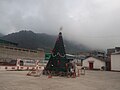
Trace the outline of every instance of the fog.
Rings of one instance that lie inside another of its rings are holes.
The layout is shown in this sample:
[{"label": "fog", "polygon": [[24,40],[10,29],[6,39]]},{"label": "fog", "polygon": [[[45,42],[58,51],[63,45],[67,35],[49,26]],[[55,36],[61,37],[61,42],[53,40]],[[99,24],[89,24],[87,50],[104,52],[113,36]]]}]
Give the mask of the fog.
[{"label": "fog", "polygon": [[69,40],[74,41],[74,42],[83,44],[92,48],[104,49],[111,48],[116,46],[120,46],[120,34],[119,36],[120,30],[120,0],[0,0],[0,33],[7,34],[14,32],[16,32],[22,30],[31,30],[37,33],[45,33],[53,35],[57,35],[61,26],[63,27],[62,32],[63,32],[63,36]]}]

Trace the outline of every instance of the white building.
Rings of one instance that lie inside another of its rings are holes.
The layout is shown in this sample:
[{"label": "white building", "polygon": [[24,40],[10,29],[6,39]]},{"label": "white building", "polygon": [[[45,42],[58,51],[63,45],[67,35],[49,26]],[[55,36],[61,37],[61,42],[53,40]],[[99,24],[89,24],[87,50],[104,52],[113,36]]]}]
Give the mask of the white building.
[{"label": "white building", "polygon": [[111,70],[118,71],[120,71],[120,52],[116,53],[111,54]]},{"label": "white building", "polygon": [[96,69],[100,70],[104,68],[105,70],[105,61],[94,57],[88,57],[90,58],[85,58],[87,59],[83,60],[83,67],[85,67],[91,70]]}]

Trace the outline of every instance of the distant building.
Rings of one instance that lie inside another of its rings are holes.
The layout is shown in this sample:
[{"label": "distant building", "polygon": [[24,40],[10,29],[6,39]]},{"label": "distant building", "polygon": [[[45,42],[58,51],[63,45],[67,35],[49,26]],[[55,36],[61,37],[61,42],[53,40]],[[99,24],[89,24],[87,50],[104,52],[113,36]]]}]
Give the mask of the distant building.
[{"label": "distant building", "polygon": [[15,64],[15,61],[18,59],[20,59],[24,61],[27,60],[35,60],[33,61],[38,60],[42,61],[44,58],[44,50],[41,49],[37,50],[33,50],[22,48],[18,48],[17,45],[19,44],[11,42],[3,40],[0,39],[0,65],[9,64],[10,63]]},{"label": "distant building", "polygon": [[[78,55],[66,54],[66,58],[70,61],[81,64],[81,62],[82,64],[81,59]],[[43,62],[47,63],[49,60],[51,56],[51,53],[45,53],[45,61]]]},{"label": "distant building", "polygon": [[83,61],[83,67],[85,67],[90,70],[95,70],[93,69],[97,70],[101,70],[101,69],[105,70],[105,61],[97,58],[95,57],[89,57],[84,60]]},{"label": "distant building", "polygon": [[105,59],[105,52],[100,50],[95,50],[91,52],[91,56],[101,59]]},{"label": "distant building", "polygon": [[86,60],[86,58],[91,56],[91,52],[90,52],[84,51],[86,52],[81,52],[77,53],[76,58],[77,59],[81,61],[81,66],[83,61],[85,58]]},{"label": "distant building", "polygon": [[114,53],[120,52],[120,47],[114,47],[116,48],[107,49],[107,57],[106,68],[109,72],[111,69],[111,54]]},{"label": "distant building", "polygon": [[117,53],[112,53],[111,56],[111,70],[116,71],[120,71],[120,52],[115,52]]},{"label": "distant building", "polygon": [[78,55],[80,56],[87,57],[91,56],[91,52],[79,52]]}]

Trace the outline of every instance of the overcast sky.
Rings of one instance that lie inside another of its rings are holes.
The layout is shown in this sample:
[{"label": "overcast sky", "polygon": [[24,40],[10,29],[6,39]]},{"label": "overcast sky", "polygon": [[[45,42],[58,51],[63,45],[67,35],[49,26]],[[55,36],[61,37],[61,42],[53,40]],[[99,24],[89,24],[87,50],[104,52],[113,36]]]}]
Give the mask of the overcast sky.
[{"label": "overcast sky", "polygon": [[63,36],[70,40],[80,43],[84,44],[93,48],[96,48],[105,49],[117,46],[120,46],[120,0],[0,0],[0,33],[7,34],[18,31],[23,30],[31,30],[38,33],[45,33],[50,34],[57,35],[59,31],[59,29],[62,25],[63,28],[62,33],[63,31]]}]

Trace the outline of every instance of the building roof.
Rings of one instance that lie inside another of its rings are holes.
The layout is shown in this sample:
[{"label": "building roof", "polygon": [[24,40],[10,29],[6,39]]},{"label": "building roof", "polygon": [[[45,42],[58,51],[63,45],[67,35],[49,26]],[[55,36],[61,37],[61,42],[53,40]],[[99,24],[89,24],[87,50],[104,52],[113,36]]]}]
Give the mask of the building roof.
[{"label": "building roof", "polygon": [[101,61],[106,62],[104,59],[102,59],[92,56],[91,56],[87,58],[83,60],[83,61],[89,58],[91,58],[91,57]]},{"label": "building roof", "polygon": [[114,53],[110,54],[112,55],[116,55],[120,54],[120,52],[116,52]]}]

